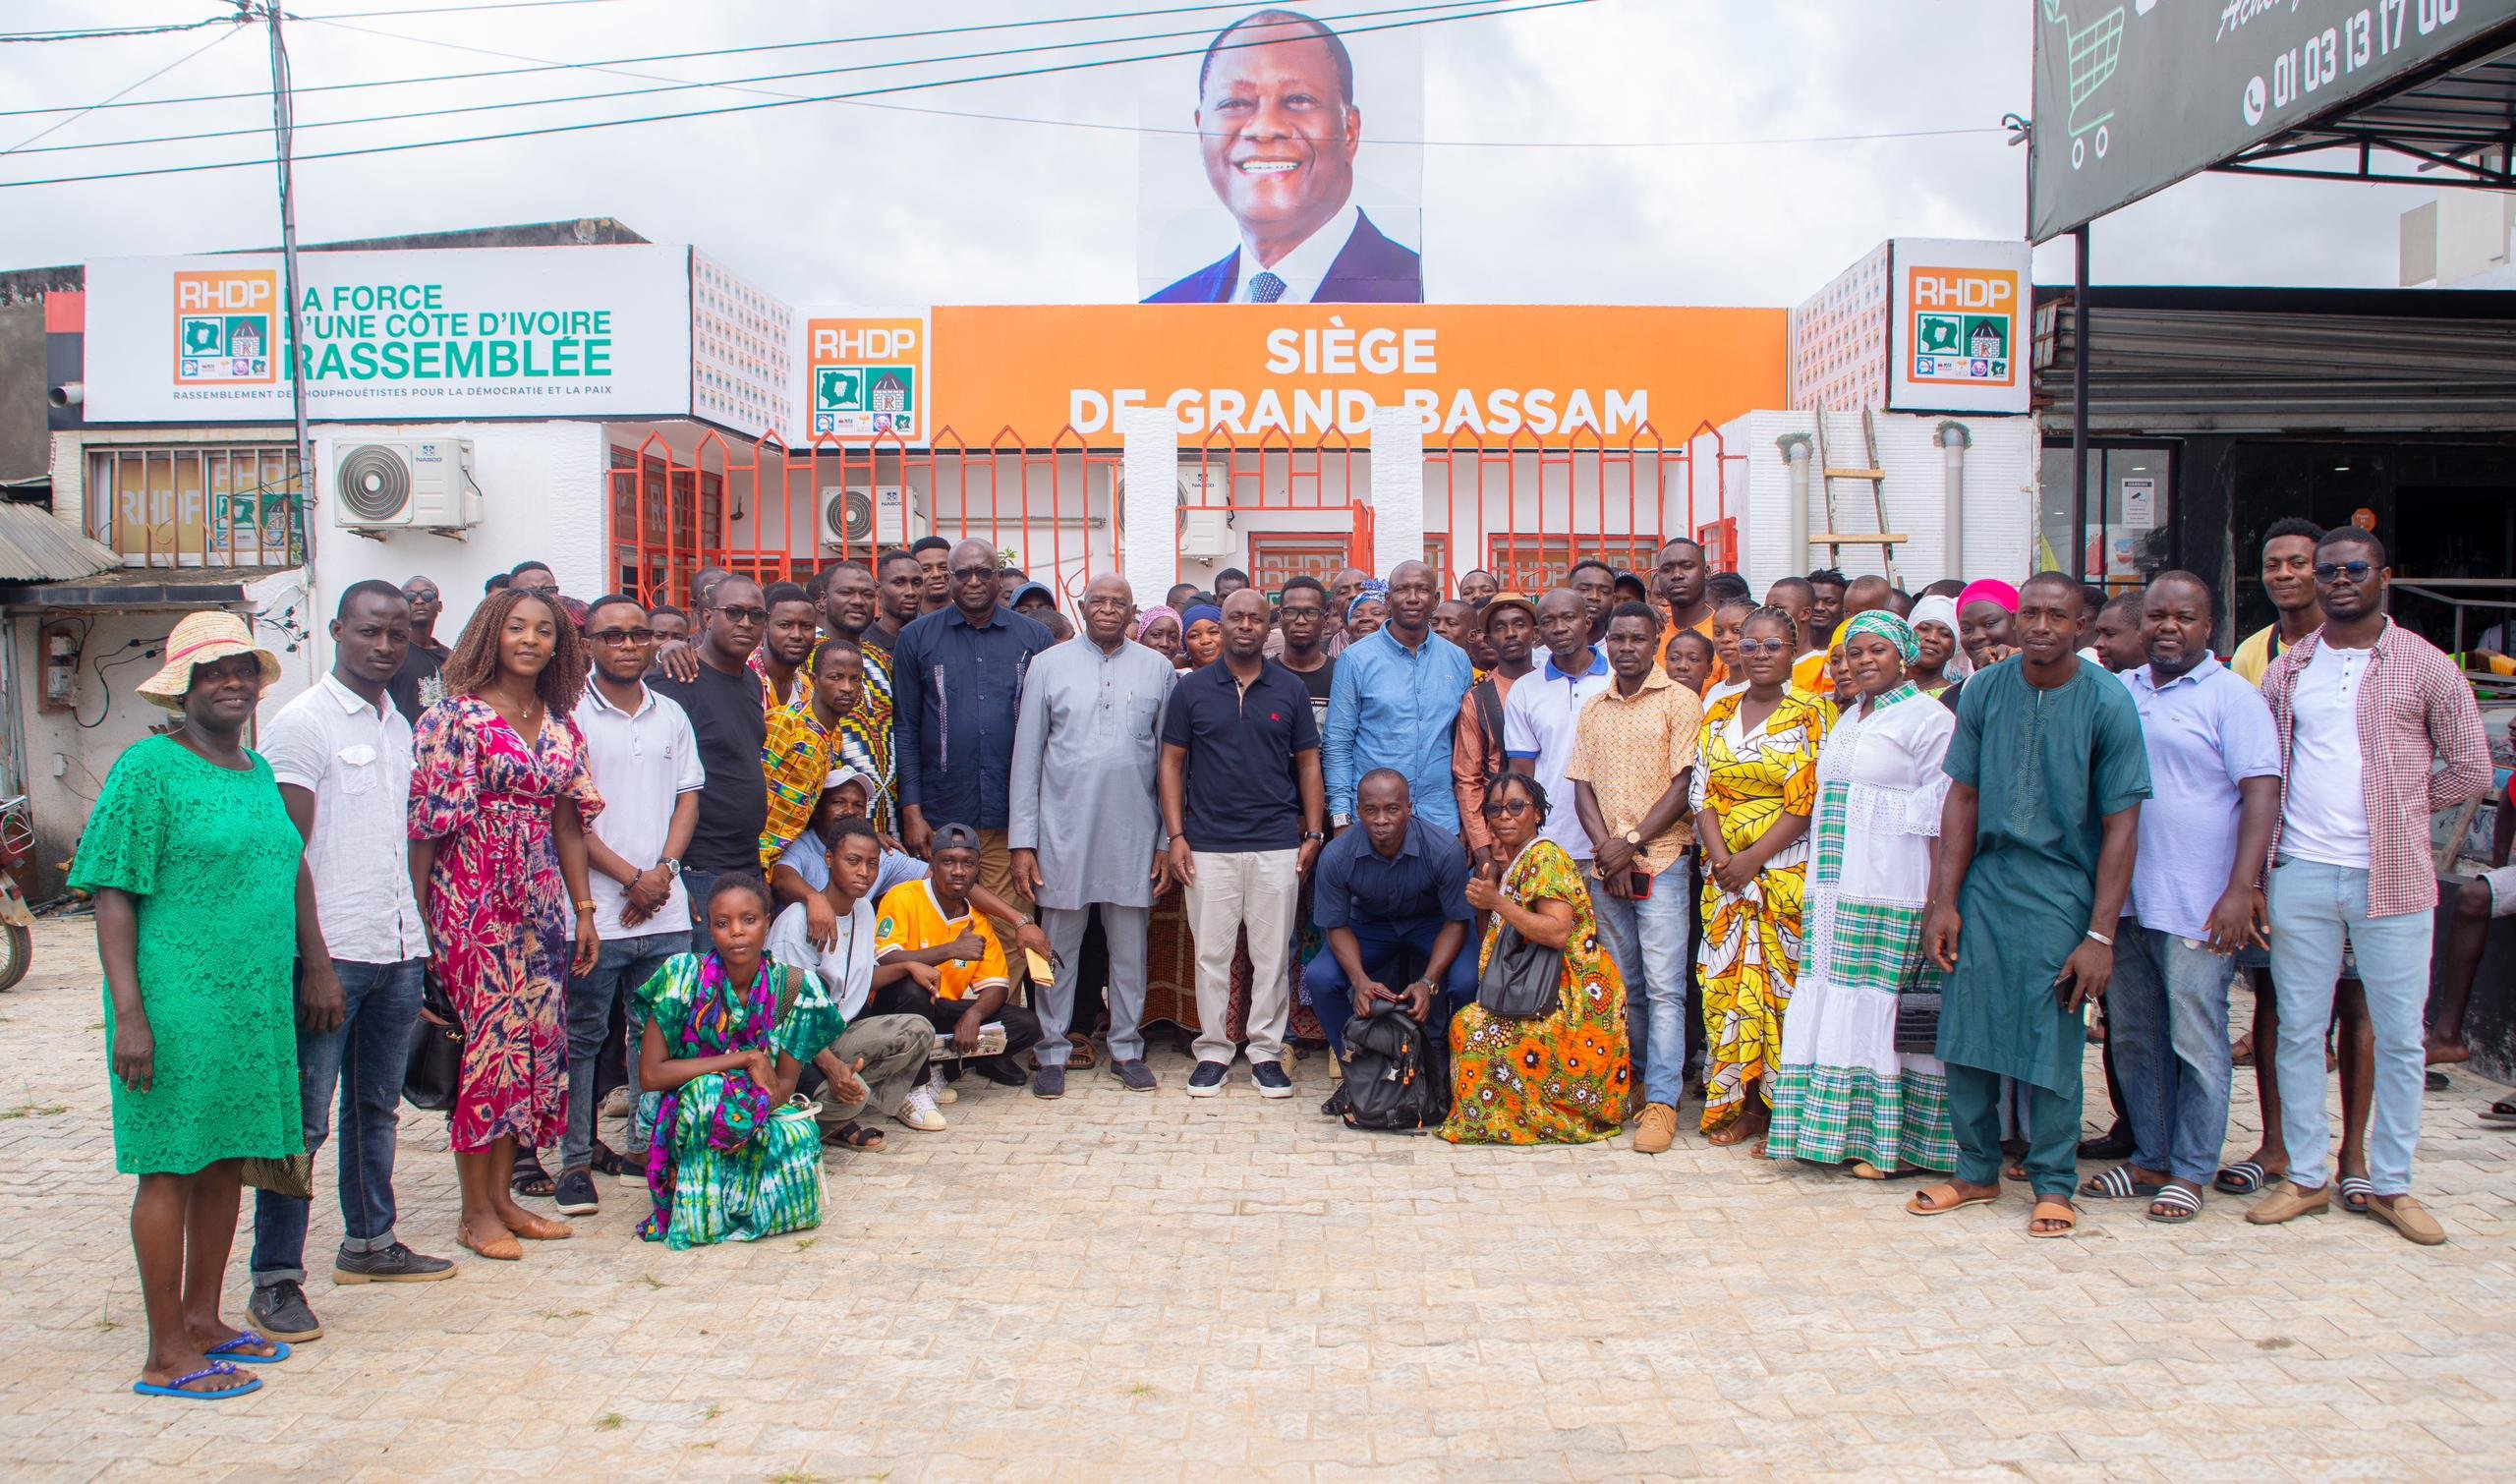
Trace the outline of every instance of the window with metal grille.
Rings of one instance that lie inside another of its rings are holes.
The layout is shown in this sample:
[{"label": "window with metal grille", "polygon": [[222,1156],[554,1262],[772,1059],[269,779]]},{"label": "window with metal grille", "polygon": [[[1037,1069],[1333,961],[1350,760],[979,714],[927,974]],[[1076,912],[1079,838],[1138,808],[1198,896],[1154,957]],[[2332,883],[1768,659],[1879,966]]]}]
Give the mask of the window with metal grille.
[{"label": "window with metal grille", "polygon": [[303,495],[294,448],[287,444],[91,445],[86,451],[85,517],[88,535],[122,554],[125,565],[135,567],[289,567],[305,561]]},{"label": "window with metal grille", "polygon": [[1616,569],[1642,574],[1647,587],[1656,564],[1659,539],[1651,536],[1529,536],[1490,534],[1488,568],[1503,589],[1537,596],[1564,584],[1574,561],[1596,557]]}]

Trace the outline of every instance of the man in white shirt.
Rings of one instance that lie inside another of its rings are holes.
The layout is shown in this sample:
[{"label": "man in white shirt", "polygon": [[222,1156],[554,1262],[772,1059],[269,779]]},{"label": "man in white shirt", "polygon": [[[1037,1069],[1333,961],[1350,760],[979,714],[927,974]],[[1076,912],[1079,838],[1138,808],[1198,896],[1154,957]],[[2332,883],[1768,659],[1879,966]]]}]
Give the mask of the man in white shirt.
[{"label": "man in white shirt", "polygon": [[1594,847],[1579,822],[1566,774],[1576,745],[1579,715],[1588,702],[1608,689],[1614,677],[1603,654],[1589,644],[1590,618],[1584,599],[1568,587],[1547,593],[1538,604],[1538,628],[1549,657],[1512,687],[1504,708],[1504,745],[1513,771],[1536,776],[1550,805],[1541,833],[1580,863],[1591,859]]},{"label": "man in white shirt", "polygon": [[884,851],[877,830],[861,816],[844,816],[828,824],[825,882],[816,894],[836,923],[827,947],[815,943],[805,902],[785,906],[772,928],[767,948],[772,960],[812,972],[834,999],[845,1028],[800,1076],[797,1090],[811,1096],[818,1089],[825,1105],[819,1119],[825,1142],[867,1152],[883,1148],[884,1135],[859,1123],[853,1115],[867,1108],[920,1131],[941,1131],[946,1124],[926,1082],[927,1064],[936,1042],[935,1027],[922,1016],[898,1014],[862,1017],[878,978],[886,984],[909,974],[904,964],[878,965],[874,888]]},{"label": "man in white shirt", "polygon": [[[694,832],[706,775],[693,726],[680,704],[648,688],[642,678],[653,663],[656,638],[646,609],[633,599],[610,594],[590,605],[584,626],[594,669],[573,716],[586,740],[587,768],[605,806],[584,833],[600,950],[593,972],[570,980],[566,993],[569,1050],[568,1124],[554,1199],[561,1213],[580,1216],[600,1209],[590,1170],[594,1153],[596,1068],[615,1012],[669,957],[691,950],[689,904],[680,860]],[[645,1183],[645,1162],[635,1113],[619,1175]],[[627,1062],[634,1092],[636,1056]]]},{"label": "man in white shirt", "polygon": [[[397,1113],[411,1040],[419,1017],[428,942],[409,877],[405,821],[413,760],[412,728],[387,693],[410,649],[410,602],[393,584],[368,580],[345,591],[329,630],[335,651],[332,671],[273,714],[259,738],[289,815],[304,837],[325,957],[303,964],[298,987],[298,1058],[306,1149],[311,1157],[326,1138],[335,1084],[339,1084],[342,1129],[337,1178],[345,1232],[335,1260],[334,1283],[428,1282],[455,1276],[451,1262],[414,1252],[396,1239],[393,1176]],[[304,1251],[312,1201],[257,1190],[249,1312],[257,1331],[274,1340],[301,1343],[324,1333],[303,1296]]]}]

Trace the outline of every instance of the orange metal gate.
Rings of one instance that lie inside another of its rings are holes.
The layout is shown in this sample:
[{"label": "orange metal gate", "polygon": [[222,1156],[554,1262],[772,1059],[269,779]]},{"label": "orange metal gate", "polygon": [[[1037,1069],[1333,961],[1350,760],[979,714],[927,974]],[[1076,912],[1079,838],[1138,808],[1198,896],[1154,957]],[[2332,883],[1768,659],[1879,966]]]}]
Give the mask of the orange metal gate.
[{"label": "orange metal gate", "polygon": [[[926,535],[984,540],[1073,607],[1094,575],[1121,569],[1123,490],[1119,450],[1093,446],[1069,426],[1042,443],[1009,427],[975,444],[947,427],[915,448],[893,439],[845,443],[825,436],[791,449],[772,433],[755,442],[686,426],[612,448],[608,494],[609,574],[622,590],[651,602],[688,600],[690,579],[701,567],[719,566],[765,582],[804,580],[834,559],[864,559]],[[1425,550],[1449,592],[1461,571],[1481,565],[1508,586],[1539,591],[1561,582],[1572,561],[1592,556],[1646,573],[1665,535],[1692,534],[1728,566],[1737,542],[1727,481],[1736,456],[1707,424],[1684,444],[1668,447],[1647,425],[1618,444],[1591,436],[1552,449],[1526,433],[1497,440],[1462,434],[1427,446],[1423,465]],[[1341,433],[1308,445],[1276,431],[1250,440],[1213,431],[1179,450],[1178,527],[1195,511],[1220,511],[1254,562],[1261,552],[1343,544],[1345,563],[1376,571],[1369,448]],[[1178,529],[1149,539],[1177,541]]]}]

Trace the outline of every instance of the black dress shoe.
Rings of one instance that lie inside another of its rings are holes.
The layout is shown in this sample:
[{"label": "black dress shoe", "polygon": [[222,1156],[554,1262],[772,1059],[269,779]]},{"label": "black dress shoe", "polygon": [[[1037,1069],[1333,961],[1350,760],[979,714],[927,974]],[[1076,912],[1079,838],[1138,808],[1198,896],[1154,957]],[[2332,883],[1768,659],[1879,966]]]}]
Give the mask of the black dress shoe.
[{"label": "black dress shoe", "polygon": [[2136,1144],[2124,1126],[2118,1123],[2102,1137],[2082,1141],[2078,1146],[2078,1157],[2085,1160],[2099,1161],[2115,1161],[2129,1158],[2136,1151]]}]

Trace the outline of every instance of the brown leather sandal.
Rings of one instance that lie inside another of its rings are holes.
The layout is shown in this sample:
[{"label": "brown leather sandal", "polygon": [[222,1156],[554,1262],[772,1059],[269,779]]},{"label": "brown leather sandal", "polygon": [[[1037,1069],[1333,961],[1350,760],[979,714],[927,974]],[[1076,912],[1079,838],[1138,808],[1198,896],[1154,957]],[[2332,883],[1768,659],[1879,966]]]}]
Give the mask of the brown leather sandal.
[{"label": "brown leather sandal", "polygon": [[[2028,1233],[2030,1237],[2042,1239],[2057,1238],[2071,1235],[2077,1227],[2077,1211],[2068,1200],[2056,1197],[2039,1197],[2032,1208]],[[2038,1224],[2052,1222],[2062,1224],[2053,1229],[2039,1229]]]}]

